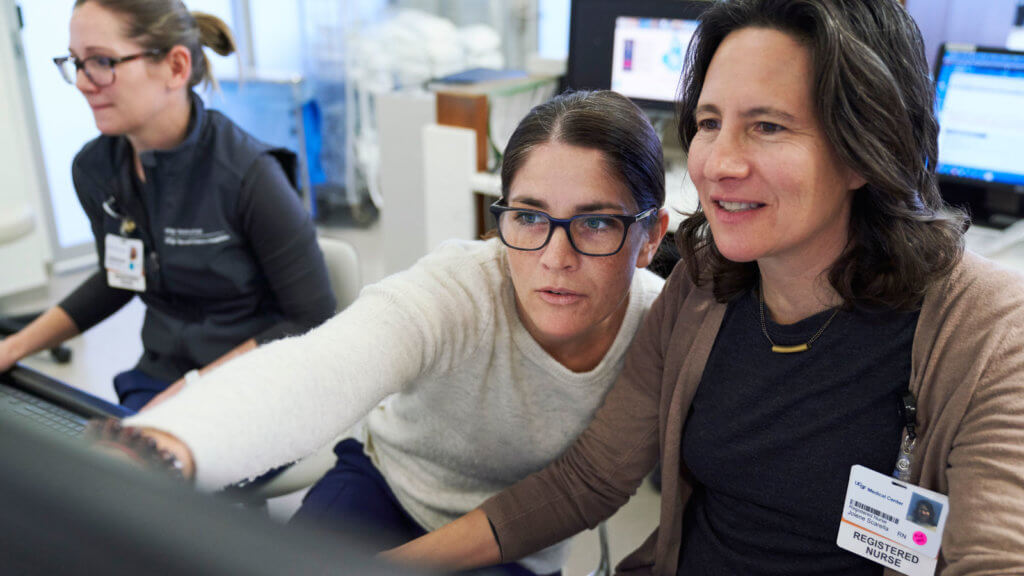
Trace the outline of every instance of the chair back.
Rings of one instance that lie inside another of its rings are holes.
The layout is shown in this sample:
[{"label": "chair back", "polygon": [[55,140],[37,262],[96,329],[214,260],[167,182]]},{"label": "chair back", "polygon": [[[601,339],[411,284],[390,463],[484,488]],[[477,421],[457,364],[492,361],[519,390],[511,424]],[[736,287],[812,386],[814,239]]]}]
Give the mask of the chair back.
[{"label": "chair back", "polygon": [[[318,244],[324,256],[331,288],[337,303],[337,311],[341,311],[356,300],[362,285],[358,255],[354,247],[347,242],[339,239],[318,235]],[[264,500],[283,496],[310,486],[322,477],[334,465],[336,458],[333,452],[333,447],[341,438],[339,437],[313,454],[295,463],[261,486],[254,488],[251,495],[254,500]]]},{"label": "chair back", "polygon": [[13,242],[27,235],[33,231],[35,225],[34,220],[34,215],[31,207],[27,202],[10,205],[7,203],[0,201],[0,244],[5,244],[9,242]]},{"label": "chair back", "polygon": [[346,241],[320,235],[317,240],[324,257],[328,272],[330,286],[336,298],[338,311],[343,310],[357,298],[362,285],[358,255],[354,247]]}]

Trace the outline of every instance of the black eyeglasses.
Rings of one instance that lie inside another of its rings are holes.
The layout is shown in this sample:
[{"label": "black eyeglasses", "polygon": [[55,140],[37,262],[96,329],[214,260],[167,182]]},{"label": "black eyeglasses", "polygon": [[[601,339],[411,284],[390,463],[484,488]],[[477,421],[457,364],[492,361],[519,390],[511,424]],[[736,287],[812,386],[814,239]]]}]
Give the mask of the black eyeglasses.
[{"label": "black eyeglasses", "polygon": [[115,80],[115,66],[143,57],[154,57],[164,54],[164,50],[156,49],[121,57],[110,57],[96,55],[81,59],[71,55],[53,58],[53,61],[58,68],[65,81],[72,85],[76,83],[78,70],[83,70],[86,76],[94,85],[102,87],[112,85]]},{"label": "black eyeglasses", "polygon": [[508,207],[500,200],[491,205],[490,211],[497,218],[499,235],[505,245],[516,250],[535,251],[544,248],[549,242],[556,227],[564,229],[573,248],[581,254],[588,256],[610,256],[619,252],[624,244],[630,225],[646,219],[657,212],[657,208],[651,208],[634,215],[602,214],[580,214],[567,219],[555,218],[542,211]]}]

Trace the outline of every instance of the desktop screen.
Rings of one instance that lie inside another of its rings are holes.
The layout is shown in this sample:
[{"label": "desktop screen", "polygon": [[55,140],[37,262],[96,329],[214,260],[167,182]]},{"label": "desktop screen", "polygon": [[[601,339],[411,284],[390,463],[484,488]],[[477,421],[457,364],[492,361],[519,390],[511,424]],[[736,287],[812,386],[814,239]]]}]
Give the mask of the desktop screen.
[{"label": "desktop screen", "polygon": [[941,175],[994,184],[1024,186],[1024,107],[1024,52],[946,45],[941,52],[936,74],[936,114],[940,127],[937,172]]},{"label": "desktop screen", "polygon": [[629,97],[646,110],[672,110],[690,39],[694,34],[701,16],[712,3],[700,0],[573,0],[571,8],[569,54],[563,88],[582,90],[600,90],[613,89]]},{"label": "desktop screen", "polygon": [[674,102],[689,43],[699,24],[698,20],[620,16],[615,19],[611,81],[611,89],[631,98],[663,102]]}]

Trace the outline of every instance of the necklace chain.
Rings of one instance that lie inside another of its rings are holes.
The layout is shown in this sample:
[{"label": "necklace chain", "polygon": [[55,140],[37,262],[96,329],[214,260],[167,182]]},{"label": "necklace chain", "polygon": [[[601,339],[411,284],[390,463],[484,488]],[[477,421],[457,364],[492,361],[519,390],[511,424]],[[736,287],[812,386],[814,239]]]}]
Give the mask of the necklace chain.
[{"label": "necklace chain", "polygon": [[823,333],[831,323],[838,313],[840,308],[836,307],[830,316],[814,335],[805,343],[791,346],[787,346],[777,345],[770,336],[767,330],[765,311],[765,303],[763,291],[763,287],[759,286],[758,290],[759,296],[759,303],[760,321],[762,332],[771,346],[772,352],[779,353],[796,353],[805,351],[810,349],[812,343],[816,341]]}]

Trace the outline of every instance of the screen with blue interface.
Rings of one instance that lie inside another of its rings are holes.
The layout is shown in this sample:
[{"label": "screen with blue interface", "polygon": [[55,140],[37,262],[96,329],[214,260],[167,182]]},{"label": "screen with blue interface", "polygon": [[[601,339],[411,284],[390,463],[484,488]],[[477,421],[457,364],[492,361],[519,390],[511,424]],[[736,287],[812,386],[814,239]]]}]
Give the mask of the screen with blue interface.
[{"label": "screen with blue interface", "polygon": [[946,45],[940,57],[936,78],[936,114],[940,127],[937,172],[942,175],[1007,185],[1024,185],[1024,53],[964,46]]},{"label": "screen with blue interface", "polygon": [[611,79],[611,89],[631,98],[667,102],[674,101],[690,40],[700,23],[696,20],[620,16],[615,19],[613,65]]}]

